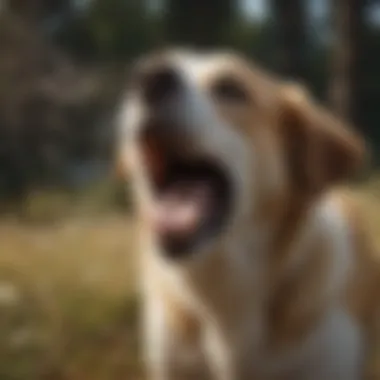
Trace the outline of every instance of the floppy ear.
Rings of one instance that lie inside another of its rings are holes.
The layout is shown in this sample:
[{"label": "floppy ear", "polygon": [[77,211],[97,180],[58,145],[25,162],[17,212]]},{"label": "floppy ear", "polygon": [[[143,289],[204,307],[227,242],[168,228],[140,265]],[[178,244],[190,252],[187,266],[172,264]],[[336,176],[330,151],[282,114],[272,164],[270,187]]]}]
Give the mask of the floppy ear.
[{"label": "floppy ear", "polygon": [[365,149],[364,142],[350,127],[345,125],[326,110],[310,98],[302,88],[294,85],[287,85],[282,88],[280,112],[280,126],[285,146],[285,155],[292,185],[299,192],[310,194],[314,194],[328,187],[346,179],[358,169],[363,162]]}]

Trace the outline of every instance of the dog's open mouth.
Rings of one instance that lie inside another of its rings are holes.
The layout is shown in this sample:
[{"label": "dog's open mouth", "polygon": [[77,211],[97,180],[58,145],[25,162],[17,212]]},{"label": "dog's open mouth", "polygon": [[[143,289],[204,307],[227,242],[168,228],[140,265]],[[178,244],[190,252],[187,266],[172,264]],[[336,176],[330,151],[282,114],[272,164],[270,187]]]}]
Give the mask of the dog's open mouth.
[{"label": "dog's open mouth", "polygon": [[181,257],[193,252],[203,244],[220,233],[226,224],[231,206],[231,187],[225,171],[221,166],[209,159],[184,155],[181,151],[181,145],[183,151],[183,144],[174,144],[151,131],[142,135],[142,150],[150,181],[154,190],[154,198],[150,213],[150,220],[160,243],[166,254],[171,257]]}]

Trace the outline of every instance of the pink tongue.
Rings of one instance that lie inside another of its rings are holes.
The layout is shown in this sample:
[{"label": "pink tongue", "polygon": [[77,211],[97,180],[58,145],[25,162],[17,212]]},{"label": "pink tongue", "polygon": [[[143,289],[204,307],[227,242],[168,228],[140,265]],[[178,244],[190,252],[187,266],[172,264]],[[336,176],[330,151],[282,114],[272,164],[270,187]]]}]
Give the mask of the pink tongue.
[{"label": "pink tongue", "polygon": [[176,237],[183,237],[194,232],[201,223],[205,215],[207,215],[207,210],[210,205],[211,197],[211,190],[207,183],[200,182],[196,184],[192,183],[190,186],[185,183],[175,184],[156,200],[155,208],[153,211],[152,220],[154,229],[161,235],[176,235]]}]

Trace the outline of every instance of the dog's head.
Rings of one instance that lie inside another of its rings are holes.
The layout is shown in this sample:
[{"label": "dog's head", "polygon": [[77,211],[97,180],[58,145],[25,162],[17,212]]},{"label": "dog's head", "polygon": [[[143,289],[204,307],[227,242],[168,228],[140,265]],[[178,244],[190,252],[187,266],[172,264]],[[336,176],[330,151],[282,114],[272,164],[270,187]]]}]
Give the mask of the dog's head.
[{"label": "dog's head", "polygon": [[[311,200],[327,188],[350,175],[362,159],[363,147],[361,141],[354,134],[325,110],[312,101],[302,88],[292,84],[286,84],[254,67],[242,58],[230,53],[197,54],[177,50],[148,57],[137,63],[133,71],[121,120],[122,134],[119,136],[124,154],[124,164],[130,165],[132,180],[142,176],[153,195],[149,204],[150,221],[164,250],[170,257],[187,257],[190,254],[198,253],[205,245],[219,242],[228,229],[239,228],[259,217],[258,209],[270,214],[269,204],[283,208],[289,194]],[[125,162],[125,158],[132,151],[138,152],[140,166]],[[144,195],[136,194],[139,199]]]}]

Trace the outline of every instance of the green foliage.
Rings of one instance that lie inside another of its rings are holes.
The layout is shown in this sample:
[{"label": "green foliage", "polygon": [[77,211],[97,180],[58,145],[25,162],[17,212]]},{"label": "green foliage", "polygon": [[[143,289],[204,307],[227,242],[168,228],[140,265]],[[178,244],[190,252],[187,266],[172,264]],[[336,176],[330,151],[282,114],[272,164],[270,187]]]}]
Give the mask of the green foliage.
[{"label": "green foliage", "polygon": [[153,41],[157,38],[157,30],[151,27],[157,23],[153,16],[147,12],[145,0],[92,0],[89,4],[85,12],[79,15],[75,14],[67,24],[63,26],[57,37],[57,41],[80,57],[86,59],[108,60],[127,59],[139,54],[153,45]]}]

